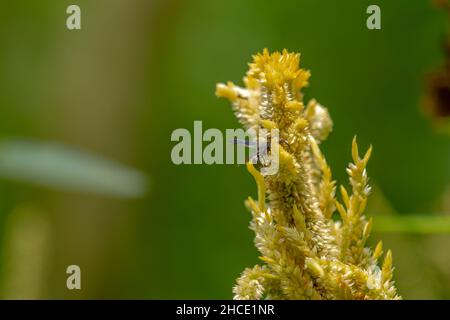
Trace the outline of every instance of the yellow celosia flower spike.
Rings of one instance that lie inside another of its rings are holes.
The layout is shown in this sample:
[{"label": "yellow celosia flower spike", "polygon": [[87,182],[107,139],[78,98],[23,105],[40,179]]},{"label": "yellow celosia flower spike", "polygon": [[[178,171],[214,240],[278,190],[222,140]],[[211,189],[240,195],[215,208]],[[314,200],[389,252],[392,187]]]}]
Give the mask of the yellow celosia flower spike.
[{"label": "yellow celosia flower spike", "polygon": [[[343,204],[335,199],[336,186],[332,178],[331,171],[319,146],[332,130],[332,121],[326,108],[312,100],[305,107],[301,91],[308,83],[310,73],[299,67],[300,55],[284,51],[270,54],[266,48],[262,53],[255,55],[244,80],[245,87],[239,87],[230,82],[217,85],[216,95],[229,99],[240,123],[247,129],[279,129],[279,171],[273,175],[262,175],[251,163],[247,167],[258,184],[258,204],[251,197],[245,202],[252,214],[251,228],[255,233],[255,244],[260,253],[263,265],[244,270],[233,290],[235,299],[399,299],[392,278],[392,254],[389,250],[380,269],[378,259],[383,253],[381,241],[373,250],[365,246],[371,230],[372,220],[367,220],[363,214],[370,190],[366,168],[371,152],[371,147],[361,159],[355,138],[351,147],[353,162],[347,168],[352,193],[350,195],[344,187],[340,188]],[[334,221],[332,217],[337,208],[341,221]]]}]

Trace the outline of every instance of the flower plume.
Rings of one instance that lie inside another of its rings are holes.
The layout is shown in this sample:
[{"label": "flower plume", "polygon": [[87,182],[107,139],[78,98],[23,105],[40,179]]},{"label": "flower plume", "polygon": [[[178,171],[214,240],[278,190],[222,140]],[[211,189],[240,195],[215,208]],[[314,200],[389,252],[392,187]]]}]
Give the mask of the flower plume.
[{"label": "flower plume", "polygon": [[[380,267],[378,261],[383,254],[381,241],[374,250],[365,245],[371,231],[372,220],[365,217],[364,212],[370,190],[366,168],[372,147],[361,157],[355,137],[352,144],[352,161],[347,168],[351,193],[344,187],[340,187],[341,202],[336,199],[336,184],[332,177],[331,169],[320,149],[320,143],[325,140],[331,131],[333,124],[327,109],[313,99],[304,105],[301,89],[308,85],[310,73],[300,67],[300,55],[286,51],[271,53],[266,49],[261,53],[255,55],[244,78],[245,87],[239,87],[231,82],[217,85],[216,95],[230,100],[237,119],[247,129],[278,129],[279,134],[278,147],[279,171],[273,175],[262,175],[259,169],[265,165],[248,163],[247,168],[255,180],[258,188],[258,201],[248,197],[246,204],[252,215],[250,227],[255,233],[255,245],[261,254],[260,258],[263,264],[244,270],[233,290],[235,299],[399,299],[393,281],[392,253],[388,250]],[[333,219],[334,215],[340,216],[339,220]]]}]

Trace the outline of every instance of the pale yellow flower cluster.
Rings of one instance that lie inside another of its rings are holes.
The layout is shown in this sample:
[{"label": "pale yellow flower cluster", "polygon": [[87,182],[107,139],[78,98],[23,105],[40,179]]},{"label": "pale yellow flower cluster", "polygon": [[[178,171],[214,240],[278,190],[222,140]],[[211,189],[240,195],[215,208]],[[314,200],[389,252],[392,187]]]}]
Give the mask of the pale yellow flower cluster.
[{"label": "pale yellow flower cluster", "polygon": [[[380,268],[377,261],[383,254],[381,241],[373,251],[365,245],[373,223],[363,215],[370,189],[366,169],[371,147],[361,159],[355,139],[352,146],[353,163],[346,168],[350,179],[351,195],[342,185],[340,189],[342,204],[335,197],[335,183],[332,179],[331,171],[318,146],[332,130],[332,121],[327,110],[313,99],[304,107],[301,89],[307,85],[310,73],[299,67],[300,55],[285,51],[272,53],[265,50],[260,54],[255,55],[244,80],[245,88],[239,87],[230,82],[217,85],[216,96],[228,98],[231,102],[237,118],[246,129],[279,129],[279,169],[276,174],[263,176],[251,162],[247,165],[249,172],[254,176],[259,190],[257,203],[251,197],[245,202],[252,214],[251,228],[255,233],[255,244],[265,265],[244,270],[233,291],[236,299],[399,299],[393,280],[392,253],[388,251]],[[336,211],[341,219],[332,219]]]}]

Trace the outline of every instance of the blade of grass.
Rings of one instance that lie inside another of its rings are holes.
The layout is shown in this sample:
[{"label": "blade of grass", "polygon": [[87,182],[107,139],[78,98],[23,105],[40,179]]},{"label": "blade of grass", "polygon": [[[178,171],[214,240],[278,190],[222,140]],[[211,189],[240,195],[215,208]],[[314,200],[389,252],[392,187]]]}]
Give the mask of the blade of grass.
[{"label": "blade of grass", "polygon": [[393,233],[425,234],[450,234],[450,215],[420,214],[412,214],[410,215],[377,215],[374,221],[374,231],[380,232]]},{"label": "blade of grass", "polygon": [[136,170],[113,161],[96,156],[59,144],[48,143],[23,140],[11,140],[0,143],[0,178],[55,188],[61,190],[91,192],[111,196],[128,198],[141,196],[146,191],[147,183],[146,178],[143,174]]}]

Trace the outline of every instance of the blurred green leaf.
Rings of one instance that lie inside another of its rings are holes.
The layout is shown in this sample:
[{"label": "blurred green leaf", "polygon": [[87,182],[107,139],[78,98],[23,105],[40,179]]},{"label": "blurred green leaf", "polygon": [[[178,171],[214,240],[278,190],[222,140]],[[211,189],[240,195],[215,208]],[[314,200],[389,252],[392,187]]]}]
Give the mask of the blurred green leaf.
[{"label": "blurred green leaf", "polygon": [[450,233],[450,216],[446,215],[437,215],[416,214],[412,215],[382,215],[374,217],[374,231],[380,232],[399,233],[422,234],[429,234]]},{"label": "blurred green leaf", "polygon": [[100,194],[127,198],[140,196],[146,191],[147,181],[143,174],[133,169],[112,161],[108,160],[58,144],[19,140],[10,140],[0,144],[0,178],[2,178],[71,191],[94,192]]}]

